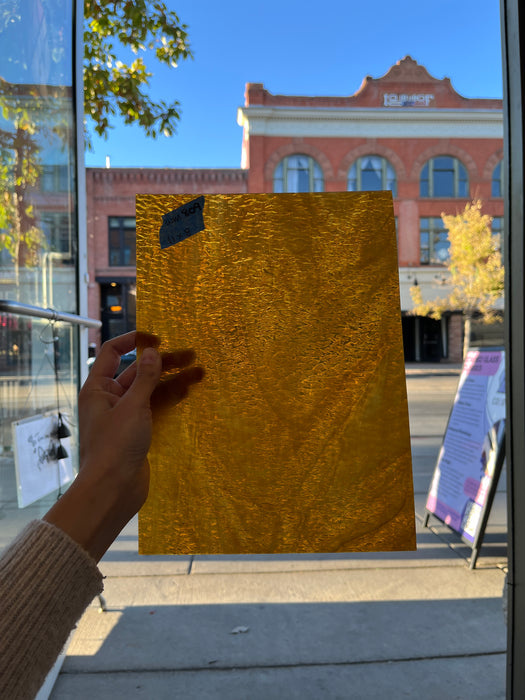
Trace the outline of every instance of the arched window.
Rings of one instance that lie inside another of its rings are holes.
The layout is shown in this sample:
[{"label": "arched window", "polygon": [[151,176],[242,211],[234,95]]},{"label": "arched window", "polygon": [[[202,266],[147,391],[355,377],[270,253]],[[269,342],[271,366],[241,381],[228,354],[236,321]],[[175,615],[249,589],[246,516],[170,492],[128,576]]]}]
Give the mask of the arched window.
[{"label": "arched window", "polygon": [[501,160],[496,166],[493,171],[492,176],[492,186],[491,191],[492,197],[503,197],[503,163]]},{"label": "arched window", "polygon": [[420,197],[433,197],[437,198],[450,197],[464,198],[468,197],[468,177],[466,169],[462,163],[456,158],[449,156],[439,156],[430,159],[424,166],[421,172],[420,185]]},{"label": "arched window", "polygon": [[278,164],[274,172],[273,183],[273,192],[278,193],[289,192],[293,193],[302,192],[322,192],[324,189],[324,180],[323,173],[320,166],[312,157],[300,154],[295,154],[286,157]]},{"label": "arched window", "polygon": [[367,155],[357,159],[351,167],[348,173],[347,187],[348,191],[364,191],[391,190],[394,197],[397,193],[397,187],[395,170],[386,158],[375,155]]}]

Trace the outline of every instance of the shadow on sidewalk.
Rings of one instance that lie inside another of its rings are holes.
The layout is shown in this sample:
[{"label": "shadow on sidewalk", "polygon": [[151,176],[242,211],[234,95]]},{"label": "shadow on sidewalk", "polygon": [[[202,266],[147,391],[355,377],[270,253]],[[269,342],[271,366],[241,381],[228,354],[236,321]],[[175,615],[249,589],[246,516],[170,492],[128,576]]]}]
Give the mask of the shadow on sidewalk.
[{"label": "shadow on sidewalk", "polygon": [[98,700],[125,698],[245,699],[292,698],[453,698],[505,698],[506,632],[499,598],[319,603],[187,605],[149,606],[114,608],[101,616],[90,608],[92,649],[81,651],[73,642],[51,700],[94,698]]}]

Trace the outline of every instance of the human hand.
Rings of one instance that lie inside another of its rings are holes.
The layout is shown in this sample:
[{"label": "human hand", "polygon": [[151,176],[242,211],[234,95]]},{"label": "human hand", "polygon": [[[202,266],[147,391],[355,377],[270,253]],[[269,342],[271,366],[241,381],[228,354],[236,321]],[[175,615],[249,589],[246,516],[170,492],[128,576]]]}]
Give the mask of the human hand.
[{"label": "human hand", "polygon": [[[149,467],[146,457],[151,440],[152,426],[152,408],[177,403],[184,398],[192,384],[200,381],[204,373],[200,366],[189,367],[196,357],[192,349],[160,354],[155,350],[160,340],[154,336],[132,332],[104,343],[79,396],[80,454],[80,472],[74,483],[46,516],[47,520],[63,528],[98,560],[131,517],[139,510],[147,497],[149,482]],[[138,342],[144,348],[140,359],[115,378],[121,355],[133,349]],[[179,372],[160,382],[161,371],[179,368]],[[68,507],[69,503],[89,513],[87,519]]]}]

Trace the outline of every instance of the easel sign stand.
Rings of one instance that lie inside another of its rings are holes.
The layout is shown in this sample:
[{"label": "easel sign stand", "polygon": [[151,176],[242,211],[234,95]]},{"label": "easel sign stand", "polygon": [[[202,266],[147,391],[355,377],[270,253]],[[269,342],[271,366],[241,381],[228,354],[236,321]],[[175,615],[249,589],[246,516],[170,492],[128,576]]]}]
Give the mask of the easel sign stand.
[{"label": "easel sign stand", "polygon": [[472,547],[470,569],[475,568],[505,457],[505,354],[503,349],[497,348],[470,349],[465,359],[455,398],[427,497],[424,527],[428,526],[430,514],[434,516],[460,535],[463,541]]}]

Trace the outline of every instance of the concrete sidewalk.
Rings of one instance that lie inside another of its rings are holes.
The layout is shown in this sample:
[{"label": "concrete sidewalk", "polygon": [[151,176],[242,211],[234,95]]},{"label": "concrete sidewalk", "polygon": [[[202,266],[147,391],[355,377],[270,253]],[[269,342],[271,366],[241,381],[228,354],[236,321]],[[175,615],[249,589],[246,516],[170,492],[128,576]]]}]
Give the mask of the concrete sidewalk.
[{"label": "concrete sidewalk", "polygon": [[[59,679],[51,696],[53,700],[210,698],[246,699],[311,698],[440,698],[504,698],[506,633],[502,608],[505,556],[505,493],[497,496],[485,542],[476,570],[469,570],[463,557],[470,552],[443,526],[426,530],[418,523],[418,552],[401,554],[297,556],[138,558],[135,526],[131,524],[103,561],[107,612],[100,613],[95,604],[86,612],[73,639]],[[424,503],[419,498],[418,513]]]},{"label": "concrete sidewalk", "polygon": [[[492,700],[505,697],[505,666],[506,632],[502,607],[505,559],[505,493],[497,494],[478,567],[470,572],[464,559],[471,551],[443,526],[424,529],[419,519],[417,553],[363,555],[143,558],[137,556],[136,523],[130,525],[107,555],[101,567],[106,579],[107,612],[100,613],[95,603],[86,611],[72,640],[64,666],[51,696],[53,700],[210,698],[246,699],[399,698],[484,698]],[[418,498],[417,511],[421,516],[424,499]]]},{"label": "concrete sidewalk", "polygon": [[137,524],[131,523],[104,558],[106,612],[100,613],[95,601],[83,617],[72,640],[62,670],[51,696],[51,700],[166,700],[179,697],[188,700],[322,700],[326,699],[395,700],[403,698],[496,700],[505,698],[506,631],[502,603],[506,556],[506,497],[503,478],[495,500],[476,570],[468,570],[469,548],[450,530],[432,518],[428,529],[422,527],[426,494],[457,379],[457,371],[449,377],[420,375],[407,380],[410,401],[418,548],[416,552],[372,554],[269,556],[138,557],[137,553]]}]

